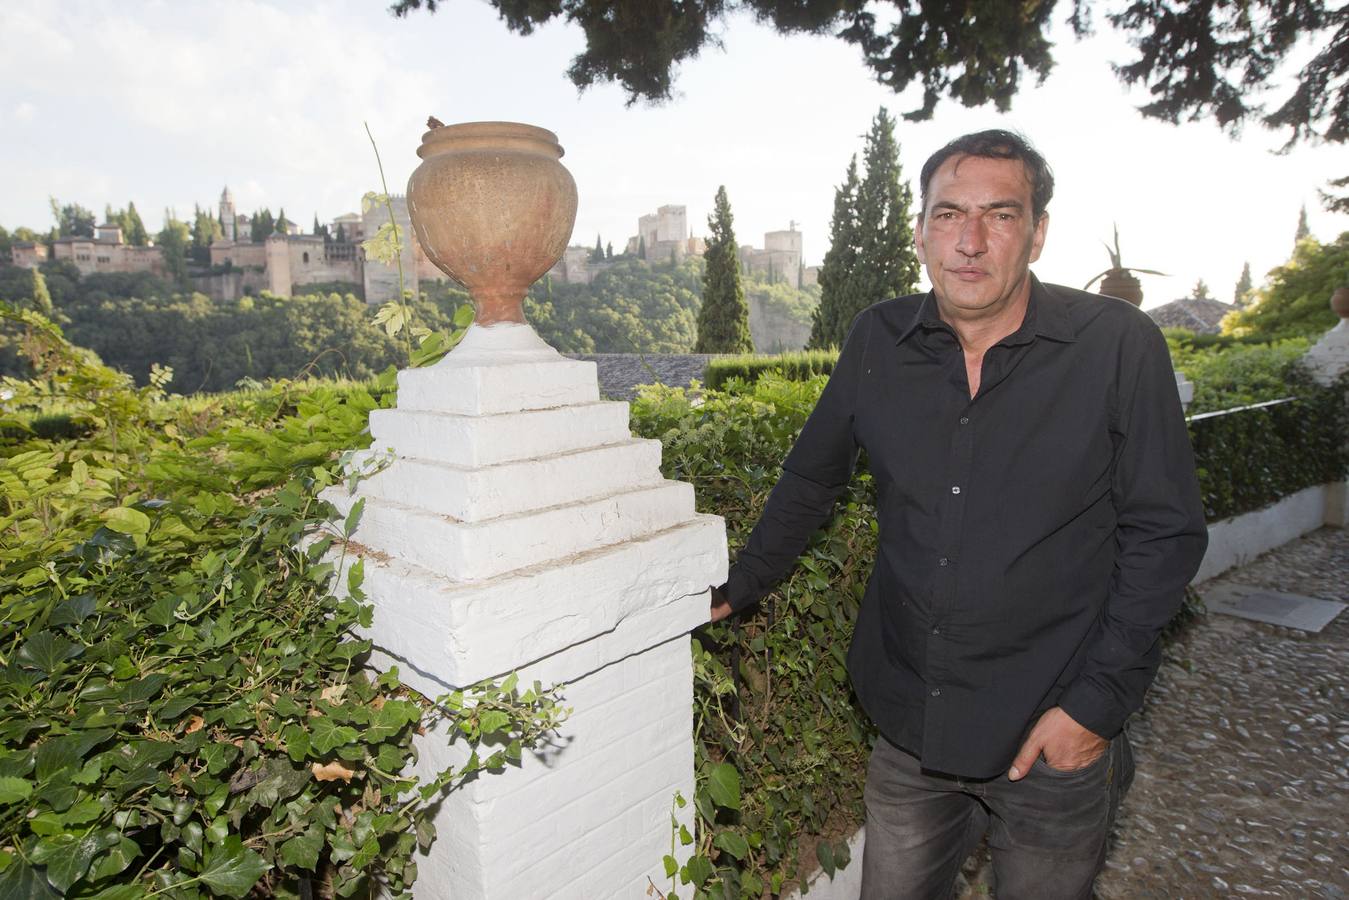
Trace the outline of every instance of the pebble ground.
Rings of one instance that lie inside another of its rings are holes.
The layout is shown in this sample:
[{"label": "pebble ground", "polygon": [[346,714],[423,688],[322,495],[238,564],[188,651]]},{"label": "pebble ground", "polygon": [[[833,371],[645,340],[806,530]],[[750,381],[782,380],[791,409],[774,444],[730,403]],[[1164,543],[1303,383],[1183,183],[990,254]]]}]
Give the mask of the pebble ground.
[{"label": "pebble ground", "polygon": [[[1138,774],[1119,815],[1106,866],[1095,887],[1098,900],[1180,900],[1222,897],[1324,898],[1349,900],[1349,611],[1344,611],[1318,635],[1218,614],[1203,616],[1171,643],[1144,708],[1130,723]],[[1220,582],[1238,583],[1344,602],[1349,601],[1349,531],[1324,528],[1198,587],[1201,594]],[[996,896],[986,852],[982,849],[968,861],[958,894],[963,900]]]}]

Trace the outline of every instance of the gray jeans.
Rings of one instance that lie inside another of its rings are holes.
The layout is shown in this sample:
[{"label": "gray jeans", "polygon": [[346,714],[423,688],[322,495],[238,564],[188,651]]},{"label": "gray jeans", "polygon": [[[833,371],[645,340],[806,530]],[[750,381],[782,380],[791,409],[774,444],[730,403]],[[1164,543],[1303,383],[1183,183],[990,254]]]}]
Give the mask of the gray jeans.
[{"label": "gray jeans", "polygon": [[1090,898],[1094,881],[1104,863],[1107,840],[1119,803],[1134,778],[1133,755],[1126,736],[1121,732],[1097,761],[1081,770],[1065,772],[1052,769],[1040,758],[1024,779],[1013,783],[1004,775],[984,780],[968,780],[922,770],[916,758],[879,737],[871,756],[864,795],[867,809],[861,900],[950,900],[961,864],[987,831],[993,858],[997,900],[1065,900]]}]

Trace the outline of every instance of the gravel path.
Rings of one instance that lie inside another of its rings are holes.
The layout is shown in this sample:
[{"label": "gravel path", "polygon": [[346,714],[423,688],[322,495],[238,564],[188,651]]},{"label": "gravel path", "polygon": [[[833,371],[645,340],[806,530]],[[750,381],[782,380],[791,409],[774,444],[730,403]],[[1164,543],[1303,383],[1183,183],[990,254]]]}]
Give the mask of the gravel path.
[{"label": "gravel path", "polygon": [[[1171,644],[1143,711],[1130,724],[1139,773],[1121,811],[1106,868],[1096,885],[1099,900],[1127,900],[1226,897],[1349,898],[1349,629],[1348,610],[1317,635],[1217,614],[1204,617]],[[1349,531],[1324,528],[1199,587],[1201,592],[1225,581],[1341,601],[1349,600]],[[961,897],[989,897],[989,865],[983,852],[969,860]]]}]

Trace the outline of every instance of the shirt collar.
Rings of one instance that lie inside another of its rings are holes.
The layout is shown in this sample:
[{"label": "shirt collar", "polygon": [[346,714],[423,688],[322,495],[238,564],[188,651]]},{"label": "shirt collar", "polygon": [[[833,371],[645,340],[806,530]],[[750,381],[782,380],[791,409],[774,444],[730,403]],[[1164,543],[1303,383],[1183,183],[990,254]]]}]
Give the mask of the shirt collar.
[{"label": "shirt collar", "polygon": [[[1062,302],[1056,297],[1050,294],[1035,275],[1030,273],[1031,291],[1026,313],[1020,328],[999,342],[1011,345],[1028,343],[1035,335],[1059,342],[1071,343],[1076,341],[1076,335]],[[902,343],[919,328],[951,330],[949,325],[940,318],[934,292],[929,289],[911,320],[896,340],[896,344]]]}]

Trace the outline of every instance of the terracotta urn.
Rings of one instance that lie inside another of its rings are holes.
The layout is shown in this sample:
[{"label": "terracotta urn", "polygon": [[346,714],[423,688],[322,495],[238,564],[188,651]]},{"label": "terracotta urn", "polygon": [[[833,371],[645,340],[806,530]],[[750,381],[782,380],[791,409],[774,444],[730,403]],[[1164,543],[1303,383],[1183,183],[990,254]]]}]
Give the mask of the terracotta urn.
[{"label": "terracotta urn", "polygon": [[1100,284],[1099,293],[1105,295],[1125,300],[1136,306],[1140,306],[1143,298],[1143,293],[1139,279],[1126,269],[1112,269],[1105,276]]},{"label": "terracotta urn", "polygon": [[1342,319],[1349,319],[1349,285],[1344,285],[1337,288],[1332,294],[1330,301],[1331,309]]},{"label": "terracotta urn", "polygon": [[522,301],[529,287],[552,267],[561,256],[571,236],[577,207],[577,190],[572,176],[559,161],[564,152],[553,132],[525,124],[505,122],[478,122],[434,127],[424,133],[418,154],[423,160],[410,177],[407,194],[411,223],[423,249],[435,265],[469,290],[475,309],[475,325],[486,326],[501,323],[525,323]]}]

